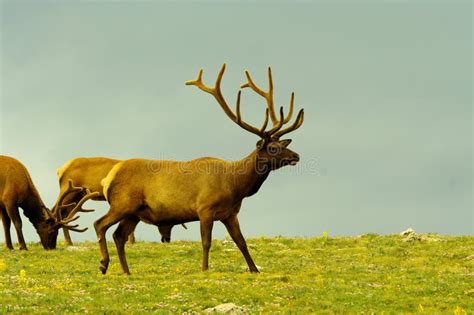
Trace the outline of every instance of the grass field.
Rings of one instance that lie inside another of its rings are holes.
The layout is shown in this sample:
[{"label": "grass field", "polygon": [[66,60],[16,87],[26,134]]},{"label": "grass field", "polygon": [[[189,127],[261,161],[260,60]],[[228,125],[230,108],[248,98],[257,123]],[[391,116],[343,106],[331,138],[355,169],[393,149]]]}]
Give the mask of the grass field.
[{"label": "grass field", "polygon": [[474,311],[474,237],[451,237],[427,234],[422,240],[407,242],[399,235],[383,236],[369,234],[358,237],[274,238],[261,238],[248,240],[251,253],[261,270],[260,274],[247,274],[244,259],[233,243],[228,241],[214,240],[210,256],[210,270],[204,273],[200,272],[201,246],[199,242],[176,241],[169,244],[140,242],[126,247],[132,276],[122,274],[113,244],[109,244],[111,263],[108,274],[104,276],[98,271],[99,257],[98,245],[94,243],[83,243],[67,249],[62,243],[56,251],[44,251],[38,244],[29,244],[29,252],[7,251],[2,244],[0,251],[0,313],[53,312],[91,313],[198,312],[218,304],[231,302],[246,309],[250,313],[356,313],[384,312],[465,314]]}]

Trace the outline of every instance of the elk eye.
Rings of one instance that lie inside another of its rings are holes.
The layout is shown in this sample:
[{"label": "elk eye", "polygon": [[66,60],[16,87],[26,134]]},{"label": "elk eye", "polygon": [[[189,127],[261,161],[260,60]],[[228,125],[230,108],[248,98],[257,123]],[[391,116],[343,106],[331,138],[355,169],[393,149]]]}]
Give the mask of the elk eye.
[{"label": "elk eye", "polygon": [[275,144],[271,144],[267,146],[267,152],[271,155],[276,155],[280,153],[281,153],[281,148]]}]

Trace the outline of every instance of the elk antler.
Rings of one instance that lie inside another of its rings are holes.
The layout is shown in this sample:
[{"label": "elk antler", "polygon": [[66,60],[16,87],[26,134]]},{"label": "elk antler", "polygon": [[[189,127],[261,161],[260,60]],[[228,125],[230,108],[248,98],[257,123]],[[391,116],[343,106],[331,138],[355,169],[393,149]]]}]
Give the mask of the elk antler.
[{"label": "elk antler", "polygon": [[69,195],[73,193],[83,192],[83,187],[77,187],[73,185],[73,181],[69,178],[67,188],[59,195],[58,199],[51,212],[51,216],[54,218],[61,218],[61,210],[69,207],[73,205],[72,203],[64,205],[63,204],[65,198]]},{"label": "elk antler", "polygon": [[98,192],[91,193],[90,189],[86,189],[86,193],[78,203],[74,203],[64,206],[74,206],[73,210],[71,211],[65,219],[58,220],[57,224],[62,226],[62,228],[78,232],[83,232],[87,230],[87,227],[83,229],[78,229],[78,224],[72,225],[68,224],[78,219],[81,216],[75,216],[77,212],[93,212],[95,209],[83,209],[82,206],[87,200],[92,199],[99,196],[101,194]]},{"label": "elk antler", "polygon": [[[101,194],[98,192],[91,193],[90,190],[86,189],[86,193],[78,203],[73,202],[68,204],[62,204],[67,196],[73,193],[78,193],[84,190],[82,187],[74,187],[73,182],[70,178],[68,181],[68,187],[60,195],[55,205],[51,211],[46,208],[44,208],[46,215],[50,218],[56,221],[57,226],[74,231],[79,232],[83,232],[87,230],[87,228],[81,229],[77,229],[78,225],[69,225],[70,222],[77,220],[79,216],[74,217],[77,212],[91,212],[95,210],[91,209],[82,209],[82,205],[88,200],[98,197]],[[62,209],[68,208],[71,207],[75,207],[69,213],[65,219],[62,219]]]},{"label": "elk antler", "polygon": [[[304,113],[302,108],[299,112],[296,121],[289,127],[283,130],[280,130],[284,124],[289,122],[293,113],[294,103],[294,93],[292,93],[290,104],[289,114],[285,118],[283,111],[283,107],[280,107],[279,119],[275,113],[273,95],[273,83],[271,70],[270,66],[268,69],[269,87],[268,91],[263,90],[255,84],[248,71],[245,72],[248,82],[241,85],[241,88],[249,87],[267,100],[267,105],[264,122],[261,128],[257,128],[249,124],[242,120],[240,110],[241,90],[238,91],[236,105],[236,114],[231,110],[224,98],[221,91],[220,86],[226,65],[224,63],[216,79],[215,87],[211,87],[204,84],[202,80],[203,69],[200,69],[197,79],[184,82],[187,85],[194,85],[203,91],[213,95],[229,118],[244,129],[263,138],[270,137],[277,138],[282,135],[300,127],[303,122]],[[268,124],[269,116],[274,124],[270,130],[265,131]]]}]

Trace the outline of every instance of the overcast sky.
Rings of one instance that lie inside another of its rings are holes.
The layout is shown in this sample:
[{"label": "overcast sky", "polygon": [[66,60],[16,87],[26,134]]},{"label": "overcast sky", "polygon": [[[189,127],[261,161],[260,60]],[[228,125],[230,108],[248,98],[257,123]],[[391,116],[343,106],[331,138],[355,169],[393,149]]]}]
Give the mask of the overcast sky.
[{"label": "overcast sky", "polygon": [[[397,233],[409,227],[418,231],[451,234],[473,234],[472,77],[472,2],[445,1],[323,1],[269,4],[190,2],[171,3],[156,1],[1,1],[1,78],[0,153],[20,159],[27,167],[46,204],[53,205],[58,193],[56,169],[73,157],[102,156],[124,159],[134,157],[187,160],[203,156],[212,156],[234,160],[242,158],[254,149],[257,138],[231,122],[210,95],[185,85],[183,81],[195,78],[199,69],[204,67],[204,80],[212,84],[221,63],[228,63],[222,89],[229,102],[234,103],[238,86],[245,81],[243,69],[249,69],[257,82],[266,87],[266,66],[272,65],[277,104],[288,104],[291,91],[296,91],[296,107],[305,109],[305,125],[289,136],[294,140],[290,148],[300,153],[302,159],[298,167],[288,167],[272,174],[257,195],[245,200],[239,217],[245,236],[276,235],[294,236],[333,235],[357,235],[363,233]],[[242,115],[252,123],[261,124],[265,103],[247,90],[242,99]],[[73,239],[96,239],[91,223],[108,209],[106,202],[88,202],[97,212],[84,215],[80,223],[92,229],[81,235],[73,233]],[[177,226],[172,239],[199,239],[198,223],[191,223],[189,231]],[[137,228],[138,239],[158,240],[156,228],[142,223]],[[39,240],[30,223],[25,218],[24,228],[28,242]],[[224,227],[216,223],[214,237],[224,237]]]}]

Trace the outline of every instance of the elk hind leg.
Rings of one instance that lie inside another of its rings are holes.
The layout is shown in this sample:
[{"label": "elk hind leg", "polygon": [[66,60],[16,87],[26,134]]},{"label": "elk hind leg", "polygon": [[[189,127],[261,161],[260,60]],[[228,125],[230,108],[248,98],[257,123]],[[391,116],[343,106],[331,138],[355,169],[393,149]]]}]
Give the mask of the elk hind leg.
[{"label": "elk hind leg", "polygon": [[11,224],[11,220],[7,214],[5,209],[1,208],[0,210],[0,214],[2,218],[2,221],[4,230],[5,242],[6,246],[8,249],[13,250],[13,248],[10,231]]},{"label": "elk hind leg", "polygon": [[116,245],[117,251],[122,268],[125,274],[130,275],[125,253],[125,244],[128,238],[133,232],[135,228],[139,221],[140,221],[138,217],[134,216],[129,216],[122,220],[121,220],[118,227],[113,234],[113,238]]},{"label": "elk hind leg", "polygon": [[258,273],[259,271],[249,253],[245,239],[242,234],[240,228],[239,222],[236,215],[230,217],[225,220],[222,220],[222,222],[225,226],[230,235],[238,247],[243,255],[248,265],[250,272],[254,273]]}]

